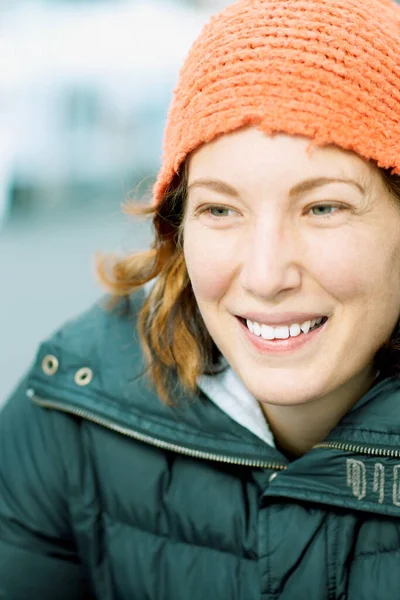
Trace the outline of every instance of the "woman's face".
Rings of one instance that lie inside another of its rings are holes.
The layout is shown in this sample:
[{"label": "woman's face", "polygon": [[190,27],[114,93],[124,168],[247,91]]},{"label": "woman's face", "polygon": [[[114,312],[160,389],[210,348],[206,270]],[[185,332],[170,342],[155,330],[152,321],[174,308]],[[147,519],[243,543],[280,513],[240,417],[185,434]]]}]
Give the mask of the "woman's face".
[{"label": "woman's face", "polygon": [[184,227],[184,255],[195,296],[208,331],[222,353],[253,395],[261,402],[285,405],[293,405],[312,401],[358,379],[369,378],[374,355],[392,333],[400,313],[400,210],[384,187],[377,169],[354,154],[334,147],[311,147],[308,139],[284,135],[266,136],[254,127],[221,137],[197,150],[189,161],[189,188]]}]

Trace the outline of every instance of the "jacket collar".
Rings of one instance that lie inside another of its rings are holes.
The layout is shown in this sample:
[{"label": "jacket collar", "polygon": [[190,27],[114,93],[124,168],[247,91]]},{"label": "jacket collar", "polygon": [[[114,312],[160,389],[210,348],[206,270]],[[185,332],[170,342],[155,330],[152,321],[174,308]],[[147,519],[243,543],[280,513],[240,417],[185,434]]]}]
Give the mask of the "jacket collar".
[{"label": "jacket collar", "polygon": [[[108,311],[101,302],[75,320],[68,323],[40,347],[28,383],[31,396],[42,405],[81,416],[127,434],[135,433],[159,445],[191,450],[193,455],[204,453],[229,458],[238,463],[271,464],[286,464],[287,460],[249,431],[237,423],[218,407],[200,389],[196,397],[191,397],[174,381],[175,401],[173,406],[167,406],[161,402],[148,380],[144,359],[136,330],[136,320],[143,296],[137,293],[133,298],[120,303],[114,310]],[[54,357],[58,365],[57,371],[48,376],[43,368],[47,357]],[[79,385],[78,375],[82,369],[88,369],[91,375],[84,385]]]},{"label": "jacket collar", "polygon": [[[266,494],[319,500],[329,504],[348,505],[358,509],[397,515],[400,507],[400,381],[394,377],[377,383],[340,422],[323,443],[303,457],[291,463],[280,453],[233,420],[200,390],[196,397],[188,397],[176,383],[175,406],[167,406],[160,401],[147,379],[141,348],[136,335],[136,315],[140,299],[138,295],[110,313],[101,302],[79,318],[69,323],[41,346],[29,378],[30,394],[39,404],[88,419],[137,439],[195,457],[252,466],[286,469],[270,485]],[[50,376],[44,368],[48,356],[56,358],[57,368]],[[84,386],[77,376],[81,369],[88,369],[91,375]]]}]

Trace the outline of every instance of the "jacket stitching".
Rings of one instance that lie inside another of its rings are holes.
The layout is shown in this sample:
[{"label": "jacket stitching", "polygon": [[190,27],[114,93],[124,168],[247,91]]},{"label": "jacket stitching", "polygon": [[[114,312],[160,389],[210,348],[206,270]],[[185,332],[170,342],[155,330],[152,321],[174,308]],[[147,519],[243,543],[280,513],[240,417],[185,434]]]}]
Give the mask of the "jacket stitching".
[{"label": "jacket stitching", "polygon": [[372,558],[379,555],[396,554],[400,554],[400,548],[396,548],[398,549],[382,550],[372,551],[360,553],[360,554],[354,557],[353,562],[357,562],[356,561],[365,559]]},{"label": "jacket stitching", "polygon": [[337,559],[337,535],[333,531],[333,527],[330,528],[330,522],[329,518],[324,529],[325,539],[325,543],[327,559],[327,580],[328,600],[335,600],[335,594],[337,585],[336,576],[336,571],[335,566]]},{"label": "jacket stitching", "polygon": [[145,529],[135,524],[119,519],[113,517],[106,511],[102,511],[103,515],[109,523],[118,523],[128,528],[135,529],[140,532],[164,539],[174,544],[180,544],[194,548],[221,553],[225,555],[231,556],[241,560],[254,562],[259,559],[255,556],[254,558],[239,555],[229,551],[197,543],[176,538],[171,535],[153,531],[149,529]]}]

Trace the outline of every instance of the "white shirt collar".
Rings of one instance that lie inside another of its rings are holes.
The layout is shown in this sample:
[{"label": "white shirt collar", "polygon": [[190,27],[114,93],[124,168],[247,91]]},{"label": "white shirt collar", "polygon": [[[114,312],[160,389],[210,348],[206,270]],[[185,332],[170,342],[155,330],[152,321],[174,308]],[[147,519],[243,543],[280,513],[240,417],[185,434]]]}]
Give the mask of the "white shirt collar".
[{"label": "white shirt collar", "polygon": [[273,436],[269,428],[262,410],[258,402],[250,393],[230,366],[222,372],[216,375],[204,375],[199,378],[198,383],[199,388],[224,412],[230,417],[242,426],[246,428],[269,445],[275,447]]},{"label": "white shirt collar", "polygon": [[[231,418],[268,444],[273,447],[275,447],[273,436],[269,428],[264,415],[257,401],[250,393],[233,370],[227,364],[227,368],[219,374],[210,376],[206,375],[201,376],[198,381],[198,386],[207,396],[212,401],[224,412]],[[144,285],[146,297],[148,295],[156,280],[153,280]]]}]

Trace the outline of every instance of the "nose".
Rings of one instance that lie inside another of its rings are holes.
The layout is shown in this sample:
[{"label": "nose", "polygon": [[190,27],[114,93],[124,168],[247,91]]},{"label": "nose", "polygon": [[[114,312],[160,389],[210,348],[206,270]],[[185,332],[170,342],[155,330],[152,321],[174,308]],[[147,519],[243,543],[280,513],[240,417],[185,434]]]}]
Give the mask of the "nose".
[{"label": "nose", "polygon": [[242,256],[242,267],[240,276],[241,284],[247,292],[259,298],[272,300],[286,292],[299,288],[301,284],[301,269],[302,251],[298,233],[295,229],[283,224],[279,224],[271,222],[256,224],[248,234]]}]

